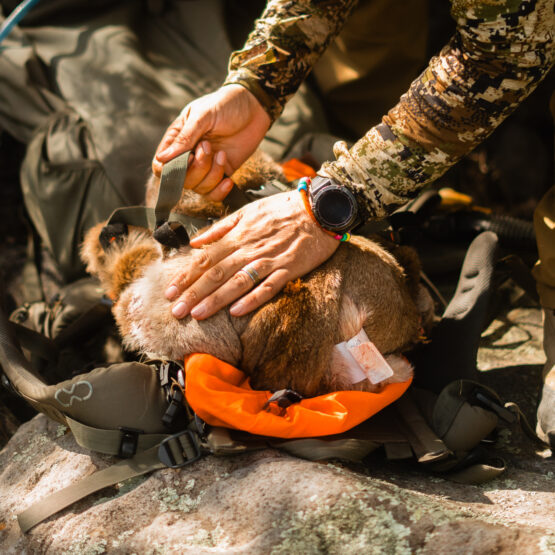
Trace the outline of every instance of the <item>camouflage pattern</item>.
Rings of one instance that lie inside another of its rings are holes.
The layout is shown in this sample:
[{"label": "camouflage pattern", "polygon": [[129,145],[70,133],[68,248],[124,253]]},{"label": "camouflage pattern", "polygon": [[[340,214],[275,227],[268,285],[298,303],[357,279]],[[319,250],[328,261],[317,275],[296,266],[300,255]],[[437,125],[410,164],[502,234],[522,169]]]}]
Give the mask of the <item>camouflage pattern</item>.
[{"label": "camouflage pattern", "polygon": [[251,90],[266,109],[273,121],[279,116],[285,103],[291,98],[329,44],[340,31],[346,19],[358,0],[270,0],[260,19],[255,22],[255,28],[248,38],[243,49],[232,54],[225,84],[238,83]]},{"label": "camouflage pattern", "polygon": [[[341,141],[334,146],[335,161],[325,163],[318,173],[331,177],[349,188],[356,196],[364,219],[383,218],[416,195],[422,187],[440,177],[444,172],[489,135],[537,85],[555,62],[555,25],[554,0],[452,0],[452,15],[457,23],[456,33],[386,116],[350,149]],[[241,83],[252,91],[273,117],[294,92],[322,50],[336,33],[352,7],[351,2],[292,2],[284,0],[271,0],[243,50],[232,56],[227,82]]]}]

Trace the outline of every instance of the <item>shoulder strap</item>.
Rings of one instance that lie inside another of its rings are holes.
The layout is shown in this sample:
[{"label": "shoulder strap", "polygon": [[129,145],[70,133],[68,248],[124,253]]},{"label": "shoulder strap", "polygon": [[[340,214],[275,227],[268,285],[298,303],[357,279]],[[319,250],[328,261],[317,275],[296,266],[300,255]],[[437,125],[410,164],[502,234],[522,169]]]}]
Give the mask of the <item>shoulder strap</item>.
[{"label": "shoulder strap", "polygon": [[158,447],[155,446],[137,455],[131,459],[127,459],[100,471],[93,473],[77,483],[60,490],[36,503],[18,515],[18,521],[21,529],[24,533],[42,521],[90,494],[130,478],[142,475],[166,466],[158,458]]}]

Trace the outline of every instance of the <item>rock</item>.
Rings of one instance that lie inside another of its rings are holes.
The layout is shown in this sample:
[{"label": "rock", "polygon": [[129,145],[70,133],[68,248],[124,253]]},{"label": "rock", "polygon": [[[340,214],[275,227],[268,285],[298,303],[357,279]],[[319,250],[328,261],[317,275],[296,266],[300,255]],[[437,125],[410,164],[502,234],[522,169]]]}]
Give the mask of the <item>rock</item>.
[{"label": "rock", "polygon": [[[549,450],[537,450],[518,427],[502,428],[491,454],[505,458],[509,469],[500,478],[480,486],[460,485],[426,473],[411,464],[387,461],[381,452],[374,452],[363,465],[308,462],[271,449],[221,458],[210,456],[180,470],[167,469],[108,488],[73,505],[22,535],[15,515],[42,498],[116,461],[80,448],[64,427],[39,415],[21,426],[0,453],[0,553],[135,554],[185,553],[314,554],[406,553],[555,554],[555,462]],[[495,388],[504,398],[518,401],[532,422],[543,356],[538,308],[512,307],[486,330],[478,358],[484,381]]]},{"label": "rock", "polygon": [[[33,503],[88,474],[112,463],[114,459],[82,450],[64,427],[39,415],[19,429],[0,453],[0,549],[1,553],[75,553],[81,554],[120,553],[276,553],[412,553],[420,549],[422,553],[549,553],[555,551],[553,477],[554,466],[547,460],[527,479],[515,468],[502,478],[482,487],[457,485],[423,473],[405,465],[387,463],[379,453],[372,456],[367,467],[304,461],[270,449],[248,454],[218,458],[211,455],[181,470],[166,469],[129,481],[95,494],[35,527],[25,537],[20,533],[15,515]],[[535,507],[542,507],[537,520],[532,513]]]}]

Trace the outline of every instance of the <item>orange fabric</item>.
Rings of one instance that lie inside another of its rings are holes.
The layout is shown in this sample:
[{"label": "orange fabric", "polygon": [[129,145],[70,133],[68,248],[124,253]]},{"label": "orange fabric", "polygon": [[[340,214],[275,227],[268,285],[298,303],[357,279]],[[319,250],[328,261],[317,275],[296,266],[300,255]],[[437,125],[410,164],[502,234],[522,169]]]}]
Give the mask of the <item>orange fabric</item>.
[{"label": "orange fabric", "polygon": [[282,438],[313,437],[342,433],[361,423],[400,397],[410,385],[411,380],[401,383],[389,384],[379,393],[352,391],[340,391],[312,398],[305,399],[282,410],[273,403],[269,410],[263,410],[263,406],[271,396],[271,392],[253,390],[250,386],[248,377],[238,369],[210,355],[204,354],[193,354],[185,360],[187,401],[198,416],[210,425],[242,430],[255,434]]},{"label": "orange fabric", "polygon": [[304,177],[312,177],[316,176],[316,171],[310,166],[304,163],[299,160],[294,158],[285,162],[281,164],[282,169],[287,180],[287,181],[291,182]]}]

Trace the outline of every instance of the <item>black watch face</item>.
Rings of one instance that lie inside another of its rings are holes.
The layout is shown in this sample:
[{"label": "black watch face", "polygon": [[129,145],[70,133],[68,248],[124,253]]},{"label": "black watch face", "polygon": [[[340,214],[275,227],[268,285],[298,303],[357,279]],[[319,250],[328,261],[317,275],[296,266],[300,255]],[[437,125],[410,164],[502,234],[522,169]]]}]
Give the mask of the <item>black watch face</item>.
[{"label": "black watch face", "polygon": [[347,230],[354,220],[356,213],[356,207],[354,199],[350,193],[339,187],[335,187],[322,191],[315,200],[314,206],[317,219],[323,226],[333,230]]}]

